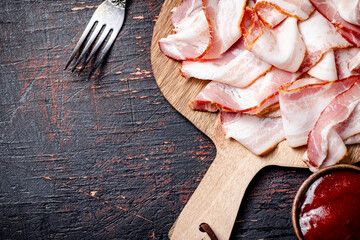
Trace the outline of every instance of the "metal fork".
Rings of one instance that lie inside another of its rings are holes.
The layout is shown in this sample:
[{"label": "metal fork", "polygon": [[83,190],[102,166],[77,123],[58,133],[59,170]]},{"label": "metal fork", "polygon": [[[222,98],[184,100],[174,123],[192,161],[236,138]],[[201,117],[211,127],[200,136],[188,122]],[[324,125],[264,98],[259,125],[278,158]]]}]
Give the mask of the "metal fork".
[{"label": "metal fork", "polygon": [[[70,64],[74,57],[76,61],[71,71],[74,72],[81,60],[85,58],[87,52],[98,36],[101,30],[103,29],[103,31],[94,47],[83,63],[79,73],[80,74],[81,72],[97,52],[105,40],[108,35],[110,34],[108,41],[103,50],[98,57],[95,62],[88,77],[89,79],[93,73],[99,66],[105,56],[114,42],[117,36],[120,31],[124,21],[125,16],[125,12],[126,0],[106,0],[97,8],[90,20],[78,42],[75,47],[65,67],[66,70]],[[85,46],[78,57],[75,57],[83,44],[85,40],[96,23],[98,23],[90,36]]]}]

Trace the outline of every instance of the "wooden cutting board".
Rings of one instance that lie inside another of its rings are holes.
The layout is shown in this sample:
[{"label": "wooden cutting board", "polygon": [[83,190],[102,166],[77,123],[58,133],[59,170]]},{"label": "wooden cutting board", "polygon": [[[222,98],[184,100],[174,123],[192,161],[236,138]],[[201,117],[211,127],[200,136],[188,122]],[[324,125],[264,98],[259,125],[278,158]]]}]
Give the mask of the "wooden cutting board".
[{"label": "wooden cutting board", "polygon": [[[190,121],[213,141],[217,150],[216,157],[206,174],[169,232],[169,238],[174,239],[208,239],[207,235],[199,230],[199,224],[208,223],[219,239],[228,239],[230,235],[246,188],[257,172],[266,166],[273,165],[292,167],[307,167],[300,159],[306,148],[290,148],[286,141],[281,142],[275,150],[263,157],[257,157],[233,139],[226,140],[221,129],[219,114],[193,111],[187,105],[208,82],[195,79],[185,79],[179,74],[180,63],[165,56],[159,49],[158,40],[173,32],[170,18],[171,14],[170,10],[179,5],[182,1],[165,0],[161,12],[154,28],[151,49],[151,62],[156,81],[162,93],[172,106]],[[352,147],[348,156],[343,162],[353,163],[359,161],[358,155],[359,147]]]}]

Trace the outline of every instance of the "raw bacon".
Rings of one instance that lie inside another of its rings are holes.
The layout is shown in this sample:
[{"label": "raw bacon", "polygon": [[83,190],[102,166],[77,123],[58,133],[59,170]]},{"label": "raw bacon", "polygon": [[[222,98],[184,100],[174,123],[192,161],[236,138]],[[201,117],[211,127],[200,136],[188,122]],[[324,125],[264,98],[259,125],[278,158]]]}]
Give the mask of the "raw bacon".
[{"label": "raw bacon", "polygon": [[312,130],[321,113],[334,97],[348,89],[355,81],[357,79],[351,78],[340,81],[330,82],[320,82],[319,80],[311,78],[307,78],[298,80],[292,83],[286,84],[279,88],[280,93],[279,98],[281,113],[283,118],[284,130],[287,141],[291,147],[296,147],[306,145],[309,132]]},{"label": "raw bacon", "polygon": [[[228,85],[216,82],[210,82],[195,98],[189,105],[193,110],[215,112],[219,111],[218,110],[230,112],[252,112],[255,114],[261,112],[257,107],[259,102],[257,98],[257,91],[255,91],[261,87],[261,82],[264,82],[265,76],[259,78],[256,82],[249,87],[244,89],[240,88],[233,87]],[[270,103],[265,106],[271,105]],[[277,102],[277,98],[274,102]]]},{"label": "raw bacon", "polygon": [[285,138],[291,147],[307,145],[307,150],[302,157],[312,171],[339,162],[347,153],[346,144],[360,143],[360,2],[355,0],[184,0],[180,6],[172,10],[171,21],[174,27],[174,33],[159,41],[160,48],[167,56],[182,61],[180,72],[184,77],[211,80],[189,105],[193,110],[213,112],[220,111],[221,121],[226,137],[235,139],[256,155],[266,154]]},{"label": "raw bacon", "polygon": [[172,14],[171,17],[171,21],[173,25],[175,28],[174,30],[181,25],[181,22],[187,18],[191,18],[192,16],[197,14],[198,12],[202,11],[202,1],[200,0],[184,0],[182,4],[180,6],[176,7],[171,10]]},{"label": "raw bacon", "polygon": [[306,46],[307,53],[299,71],[306,72],[317,63],[319,62],[324,54],[332,49],[336,49],[349,47],[352,45],[344,39],[336,30],[332,24],[318,12],[314,12],[308,20],[299,23],[299,30]]},{"label": "raw bacon", "polygon": [[336,28],[343,37],[351,43],[358,47],[360,47],[360,27],[349,22],[348,22],[341,17],[333,1],[337,1],[335,0],[310,0],[317,10],[331,22]]},{"label": "raw bacon", "polygon": [[256,12],[259,17],[270,27],[273,28],[280,24],[283,20],[287,18],[287,15],[286,15],[282,13],[272,6],[268,4],[261,4],[256,8]]},{"label": "raw bacon", "polygon": [[241,36],[240,24],[244,11],[246,0],[223,1],[213,0],[185,0],[181,5],[173,10],[172,21],[175,33],[168,36],[159,41],[160,48],[167,56],[177,60],[187,60],[210,59],[217,58],[221,54],[228,50]]},{"label": "raw bacon", "polygon": [[296,72],[300,66],[304,58],[305,52],[305,46],[298,30],[297,19],[293,18],[288,18],[276,27],[273,29],[263,24],[256,16],[251,18],[251,22],[250,25],[246,24],[242,27],[246,32],[246,36],[245,47],[263,60],[271,64],[280,69],[291,72]]},{"label": "raw bacon", "polygon": [[335,126],[335,129],[337,133],[341,136],[341,138],[349,141],[345,141],[346,144],[352,142],[353,145],[357,138],[358,139],[360,131],[360,126],[359,122],[360,114],[360,105],[358,104],[352,112],[348,119],[347,119],[343,122],[342,123]]},{"label": "raw bacon", "polygon": [[358,49],[359,52],[348,61],[348,70],[353,73],[354,72],[358,74],[360,74],[360,49]]},{"label": "raw bacon", "polygon": [[314,10],[313,5],[307,0],[266,0],[258,0],[256,2],[255,9],[260,18],[270,26],[273,27],[277,26],[278,24],[288,16],[290,17],[294,17],[301,20],[306,20]]},{"label": "raw bacon", "polygon": [[246,3],[246,0],[229,0],[225,1],[213,0],[203,0],[204,9],[207,14],[209,20],[212,27],[213,35],[213,41],[211,46],[209,50],[204,57],[206,59],[213,59],[218,57],[229,49],[240,38],[242,33],[240,28],[240,24],[243,16]]},{"label": "raw bacon", "polygon": [[327,155],[325,159],[320,167],[315,167],[309,163],[308,152],[307,150],[303,155],[302,159],[308,166],[311,171],[315,172],[321,168],[336,164],[338,161],[345,157],[347,153],[347,149],[343,141],[339,135],[334,129],[330,129],[329,133],[328,134],[328,150]]},{"label": "raw bacon", "polygon": [[316,78],[327,81],[334,81],[338,79],[338,76],[336,67],[334,51],[332,50],[329,51],[323,55],[322,59],[313,67],[308,71],[308,74],[315,78]]},{"label": "raw bacon", "polygon": [[314,128],[310,133],[308,139],[307,156],[306,163],[312,167],[317,168],[335,163],[339,161],[345,156],[346,152],[345,150],[340,151],[339,149],[343,149],[345,147],[341,147],[342,138],[336,130],[337,125],[342,123],[348,119],[351,114],[360,102],[360,86],[359,82],[355,82],[351,88],[335,97],[324,110],[317,121]]},{"label": "raw bacon", "polygon": [[360,53],[360,49],[358,48],[352,47],[354,48],[340,49],[333,51],[335,52],[336,66],[339,79],[347,78],[347,77],[360,74],[356,72],[356,64],[357,66],[356,60],[356,56]]},{"label": "raw bacon", "polygon": [[175,33],[159,40],[159,46],[162,52],[169,57],[177,60],[198,59],[204,56],[209,49],[211,44],[211,27],[205,14],[202,8],[202,4],[201,0],[185,0],[180,6],[173,10],[172,21]]},{"label": "raw bacon", "polygon": [[346,21],[355,25],[356,25],[360,26],[360,2],[357,0],[332,0],[340,16]]},{"label": "raw bacon", "polygon": [[228,51],[220,56],[219,58],[213,60],[195,61],[183,61],[181,69],[182,75],[186,77],[193,77],[206,80],[212,80],[241,88],[245,87],[249,85],[262,75],[271,69],[271,65],[263,61],[252,53],[245,49],[243,38],[242,38]]},{"label": "raw bacon", "polygon": [[359,144],[360,142],[360,134],[357,134],[353,136],[348,138],[345,140],[344,141],[345,144],[348,145],[355,144]]},{"label": "raw bacon", "polygon": [[282,117],[281,114],[280,108],[278,108],[278,109],[264,113],[265,114],[257,114],[258,118],[259,117],[265,118],[263,117],[272,118],[278,118]]},{"label": "raw bacon", "polygon": [[299,75],[274,68],[264,76],[261,77],[250,86],[246,88],[238,88],[215,82],[210,82],[195,98],[189,105],[193,110],[195,110],[215,112],[219,110],[231,112],[244,112],[252,114],[256,114],[263,113],[267,111],[271,111],[279,107],[276,105],[278,102],[278,88],[284,84],[295,80]]},{"label": "raw bacon", "polygon": [[221,112],[221,120],[225,134],[225,138],[233,138],[239,142],[249,150],[257,155],[263,155],[265,154],[277,146],[278,143],[284,140],[284,136],[281,118],[259,118],[255,116],[241,113],[231,113]]}]

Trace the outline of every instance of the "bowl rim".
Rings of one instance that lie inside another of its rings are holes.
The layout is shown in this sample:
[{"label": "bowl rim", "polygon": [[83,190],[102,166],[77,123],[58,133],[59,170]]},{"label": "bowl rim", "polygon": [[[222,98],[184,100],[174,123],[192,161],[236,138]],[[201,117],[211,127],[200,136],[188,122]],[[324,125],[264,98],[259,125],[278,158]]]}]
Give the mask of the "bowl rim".
[{"label": "bowl rim", "polygon": [[338,171],[355,171],[360,172],[360,167],[354,165],[346,164],[339,164],[337,165],[329,166],[319,170],[319,171],[312,173],[302,184],[298,190],[293,202],[291,213],[292,224],[296,235],[299,240],[303,240],[303,237],[300,228],[298,218],[298,209],[299,211],[298,205],[299,205],[302,198],[308,189],[312,184],[315,181],[319,178],[327,174]]}]

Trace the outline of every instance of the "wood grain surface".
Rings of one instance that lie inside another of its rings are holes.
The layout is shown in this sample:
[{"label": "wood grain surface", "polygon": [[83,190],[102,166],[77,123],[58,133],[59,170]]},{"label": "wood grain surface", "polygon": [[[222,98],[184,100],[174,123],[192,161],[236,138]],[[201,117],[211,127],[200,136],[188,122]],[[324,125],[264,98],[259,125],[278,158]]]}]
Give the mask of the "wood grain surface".
[{"label": "wood grain surface", "polygon": [[[70,54],[92,14],[101,1],[97,0],[74,1],[70,0],[55,1],[51,0],[3,0],[0,9],[0,239],[167,239],[168,232],[206,172],[215,157],[216,151],[214,144],[171,106],[163,96],[156,83],[151,69],[150,50],[153,30],[164,0],[128,1],[125,24],[106,61],[90,81],[86,81],[89,68],[80,76],[63,70]],[[236,219],[231,239],[294,239],[290,216],[291,204],[297,189],[310,172],[306,169],[268,167],[259,172],[248,188]]]},{"label": "wood grain surface", "polygon": [[[200,223],[208,223],[219,239],[229,239],[243,195],[248,185],[258,171],[269,165],[275,165],[293,167],[307,167],[301,159],[306,147],[298,148],[290,148],[286,141],[281,142],[275,150],[264,156],[260,157],[253,154],[237,142],[231,139],[225,139],[221,126],[219,114],[194,111],[187,106],[208,82],[206,81],[183,78],[179,72],[180,63],[165,56],[159,48],[158,41],[162,38],[172,33],[171,14],[171,9],[179,5],[180,1],[166,0],[154,29],[151,51],[151,56],[154,75],[160,89],[168,101],[182,114],[214,142],[217,150],[216,158],[193,195],[181,213],[169,234],[171,239],[201,239],[205,234],[199,231]],[[356,162],[360,160],[358,157],[350,156],[344,162]],[[353,146],[353,150],[357,156],[359,148]]]}]

